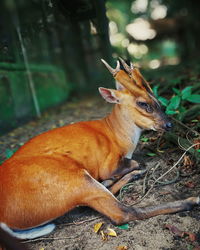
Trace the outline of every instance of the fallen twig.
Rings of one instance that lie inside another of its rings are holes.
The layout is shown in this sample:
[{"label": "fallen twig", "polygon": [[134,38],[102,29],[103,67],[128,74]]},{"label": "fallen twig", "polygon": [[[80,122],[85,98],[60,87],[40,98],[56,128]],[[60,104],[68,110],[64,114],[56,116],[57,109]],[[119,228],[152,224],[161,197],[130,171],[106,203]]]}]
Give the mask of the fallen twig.
[{"label": "fallen twig", "polygon": [[61,240],[70,239],[74,239],[80,236],[81,235],[76,235],[76,237],[44,237],[28,240],[22,241],[22,243],[27,243],[40,241],[43,240],[41,241],[50,240]]},{"label": "fallen twig", "polygon": [[173,117],[170,118],[175,121],[177,123],[183,127],[187,128],[188,130],[193,132],[195,134],[200,136],[200,133],[199,133],[195,130],[189,127],[180,121]]},{"label": "fallen twig", "polygon": [[150,192],[154,187],[156,183],[160,180],[175,168],[180,162],[186,154],[191,148],[196,146],[199,145],[200,145],[200,143],[197,143],[190,146],[190,147],[185,150],[185,151],[176,163],[167,171],[155,180],[147,192],[137,201],[130,205],[134,205],[140,203]]},{"label": "fallen twig", "polygon": [[64,226],[62,225],[66,226],[67,224],[67,226],[72,225],[79,225],[83,224],[87,222],[93,221],[101,218],[101,216],[96,216],[98,217],[88,219],[81,221],[68,223],[64,223],[57,225],[60,226]]}]

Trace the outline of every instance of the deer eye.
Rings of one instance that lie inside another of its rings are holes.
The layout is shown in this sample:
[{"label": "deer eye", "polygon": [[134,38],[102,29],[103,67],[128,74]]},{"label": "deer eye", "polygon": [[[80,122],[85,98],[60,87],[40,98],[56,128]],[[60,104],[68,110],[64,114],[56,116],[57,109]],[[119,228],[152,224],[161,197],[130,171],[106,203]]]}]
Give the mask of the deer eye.
[{"label": "deer eye", "polygon": [[137,104],[140,108],[144,109],[148,108],[149,105],[145,102],[137,102]]},{"label": "deer eye", "polygon": [[151,113],[153,112],[153,109],[152,108],[148,103],[144,102],[137,102],[137,105],[141,108],[145,110],[146,112]]}]

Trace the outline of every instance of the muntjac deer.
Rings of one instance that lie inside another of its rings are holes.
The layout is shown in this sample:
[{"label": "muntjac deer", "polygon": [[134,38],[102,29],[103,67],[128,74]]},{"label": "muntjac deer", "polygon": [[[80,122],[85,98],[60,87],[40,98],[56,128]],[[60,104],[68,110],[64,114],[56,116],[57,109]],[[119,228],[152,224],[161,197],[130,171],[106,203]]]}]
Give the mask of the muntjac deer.
[{"label": "muntjac deer", "polygon": [[139,139],[142,130],[150,129],[157,130],[165,130],[170,129],[172,125],[161,110],[159,103],[154,96],[150,86],[132,63],[128,65],[121,59],[117,63],[116,69],[111,68],[106,62],[102,60],[112,74],[116,81],[116,89],[99,88],[99,92],[106,101],[115,104],[112,112],[103,119],[76,123],[51,130],[34,137],[24,145],[9,159],[4,162],[0,168],[0,226],[18,238],[34,238],[50,232],[55,228],[54,224],[45,224],[64,214],[75,207],[81,205],[91,207],[107,217],[115,224],[119,225],[134,220],[141,220],[157,215],[176,212],[190,209],[194,206],[199,204],[199,198],[195,197],[150,207],[127,207],[117,200],[114,196],[124,184],[143,174],[144,170],[140,169],[138,163],[131,158]]}]

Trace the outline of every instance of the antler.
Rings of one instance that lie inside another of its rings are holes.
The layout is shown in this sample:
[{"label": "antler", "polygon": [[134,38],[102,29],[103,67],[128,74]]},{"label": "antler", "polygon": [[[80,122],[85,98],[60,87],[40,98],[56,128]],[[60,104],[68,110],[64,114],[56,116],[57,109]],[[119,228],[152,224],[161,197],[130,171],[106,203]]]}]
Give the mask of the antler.
[{"label": "antler", "polygon": [[101,59],[101,60],[106,67],[111,73],[114,77],[118,71],[119,73],[120,69],[120,65],[119,61],[117,61],[117,65],[115,69],[112,68],[105,60]]},{"label": "antler", "polygon": [[[149,85],[143,77],[140,72],[133,64],[134,63],[130,63],[130,67],[122,58],[119,57],[119,58],[120,62],[118,60],[117,63],[117,65],[115,69],[112,68],[105,60],[101,59],[101,60],[106,67],[111,73],[117,81],[130,91],[133,92],[137,92],[135,85],[141,89],[142,88],[149,92],[153,92],[152,91]],[[120,70],[120,63],[121,61],[121,63],[124,68],[124,70]],[[118,75],[117,73],[120,71],[120,72]]]},{"label": "antler", "polygon": [[[119,59],[123,66],[125,70],[130,76],[135,84],[140,87],[145,88],[147,91],[152,92],[152,91],[149,85],[141,74],[139,70],[140,69],[138,69],[131,63],[130,62],[130,66],[121,58],[119,56]],[[132,86],[130,86],[129,89],[132,89]]]},{"label": "antler", "polygon": [[131,74],[131,71],[134,67],[132,63],[131,64],[131,68],[120,56],[119,59],[123,66],[125,70],[128,74]]}]

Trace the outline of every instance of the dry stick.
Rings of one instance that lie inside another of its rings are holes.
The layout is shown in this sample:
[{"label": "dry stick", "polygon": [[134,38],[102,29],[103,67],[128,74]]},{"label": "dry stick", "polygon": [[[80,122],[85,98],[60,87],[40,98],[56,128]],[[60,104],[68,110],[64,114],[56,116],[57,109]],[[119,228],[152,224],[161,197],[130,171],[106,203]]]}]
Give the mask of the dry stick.
[{"label": "dry stick", "polygon": [[[180,175],[179,172],[179,170],[177,169],[175,178],[167,181],[161,181],[157,180],[158,183],[162,185],[168,185],[173,183],[176,182]],[[153,169],[152,176],[155,181],[156,179],[156,178],[154,174],[156,169],[157,168]]]},{"label": "dry stick", "polygon": [[[152,166],[148,168],[147,167],[147,171],[144,178],[143,185],[142,194],[144,194],[146,189],[146,181],[148,174],[149,173],[151,169],[155,167],[156,170],[159,166],[160,164],[161,163],[157,163],[156,166]],[[124,189],[130,186],[136,185],[135,184],[135,182],[131,182],[127,184],[126,184],[121,188],[119,192],[119,196],[118,198],[121,202],[123,197],[122,196]]]},{"label": "dry stick", "polygon": [[186,136],[186,138],[189,142],[190,143],[192,144],[193,142],[189,137],[189,135],[190,131],[187,131]]},{"label": "dry stick", "polygon": [[160,152],[159,148],[161,140],[162,140],[164,132],[159,136],[157,143],[157,147],[156,147],[158,152]]},{"label": "dry stick", "polygon": [[[181,145],[180,141],[180,137],[178,137],[178,144],[180,148],[180,149],[184,150],[188,150],[182,145]],[[189,140],[189,142],[190,142],[190,141]]]},{"label": "dry stick", "polygon": [[96,216],[98,217],[88,219],[81,221],[69,223],[62,223],[57,226],[61,226],[66,225],[64,226],[69,225],[79,225],[84,223],[87,222],[93,221],[101,218],[101,216]]},{"label": "dry stick", "polygon": [[171,117],[172,119],[180,125],[186,128],[194,133],[198,135],[200,135],[200,133],[199,133],[195,130],[189,127],[180,121],[176,119],[173,117]]},{"label": "dry stick", "polygon": [[197,143],[190,146],[190,147],[186,149],[186,150],[175,164],[167,171],[162,175],[155,180],[148,191],[147,190],[146,194],[141,197],[141,199],[140,199],[134,203],[130,205],[134,205],[140,203],[150,192],[154,187],[155,183],[156,183],[165,176],[173,169],[176,167],[183,158],[187,152],[188,151],[193,147],[198,146],[196,145],[200,145],[200,143]]},{"label": "dry stick", "polygon": [[70,239],[74,239],[80,236],[81,235],[78,235],[74,237],[47,237],[39,238],[28,240],[22,241],[22,243],[28,243],[35,242],[43,240],[59,240]]},{"label": "dry stick", "polygon": [[[142,193],[144,196],[146,189],[146,181],[148,174],[153,167],[150,167],[147,171],[146,175],[145,175],[143,183]],[[159,164],[158,162],[154,168],[155,171],[160,165],[160,162]]]}]

